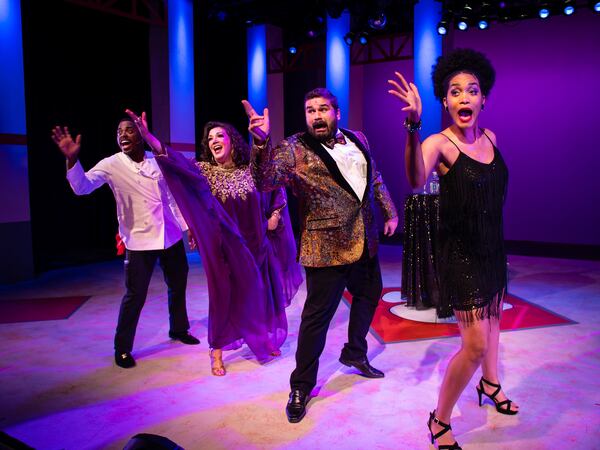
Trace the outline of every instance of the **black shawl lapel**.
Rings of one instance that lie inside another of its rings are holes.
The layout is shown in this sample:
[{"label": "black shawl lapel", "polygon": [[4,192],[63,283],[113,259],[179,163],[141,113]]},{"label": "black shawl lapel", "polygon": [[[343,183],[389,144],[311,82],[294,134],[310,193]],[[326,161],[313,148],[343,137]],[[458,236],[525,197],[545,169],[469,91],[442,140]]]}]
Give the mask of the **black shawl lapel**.
[{"label": "black shawl lapel", "polygon": [[[310,149],[323,161],[335,182],[353,196],[356,200],[360,201],[360,200],[352,188],[341,173],[335,161],[319,141],[312,136],[307,132],[302,134],[301,138]],[[355,139],[357,137],[351,136]],[[364,152],[360,146],[359,148]]]}]

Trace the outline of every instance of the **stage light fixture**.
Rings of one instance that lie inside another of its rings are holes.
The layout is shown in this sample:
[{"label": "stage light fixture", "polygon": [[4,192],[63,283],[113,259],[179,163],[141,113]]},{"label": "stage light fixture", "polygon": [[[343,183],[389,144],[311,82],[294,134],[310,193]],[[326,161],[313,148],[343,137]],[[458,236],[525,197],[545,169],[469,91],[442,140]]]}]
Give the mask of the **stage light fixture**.
[{"label": "stage light fixture", "polygon": [[488,28],[489,27],[489,23],[487,20],[483,19],[481,19],[478,23],[478,28],[482,30],[484,30]]},{"label": "stage light fixture", "polygon": [[375,30],[381,30],[385,28],[387,22],[387,18],[384,12],[383,11],[379,11],[368,19],[368,23],[371,28]]},{"label": "stage light fixture", "polygon": [[594,4],[594,1],[592,6],[595,12],[600,13],[600,0],[599,2],[595,2]]},{"label": "stage light fixture", "polygon": [[293,55],[297,53],[297,47],[294,45],[290,45],[288,48],[288,52]]},{"label": "stage light fixture", "polygon": [[344,40],[347,45],[350,46],[353,44],[354,40],[354,34],[353,32],[349,32],[344,35]]},{"label": "stage light fixture", "polygon": [[472,16],[473,10],[471,6],[467,3],[465,3],[463,7],[461,15],[458,19],[457,26],[458,29],[462,31],[466,31],[467,30],[469,26],[469,22]]},{"label": "stage light fixture", "polygon": [[544,6],[539,9],[538,14],[541,19],[545,19],[550,16],[550,11],[548,7]]},{"label": "stage light fixture", "polygon": [[306,33],[307,37],[311,38],[315,38],[320,35],[324,28],[325,19],[322,16],[318,15],[307,18],[306,23]]},{"label": "stage light fixture", "polygon": [[572,0],[565,0],[563,4],[563,13],[568,16],[573,14],[575,11],[575,2]]},{"label": "stage light fixture", "polygon": [[358,36],[358,42],[363,46],[368,44],[368,34],[365,32],[361,32]]},{"label": "stage light fixture", "polygon": [[437,30],[438,34],[443,36],[447,34],[449,26],[448,21],[444,20],[443,20],[439,22],[437,26]]}]

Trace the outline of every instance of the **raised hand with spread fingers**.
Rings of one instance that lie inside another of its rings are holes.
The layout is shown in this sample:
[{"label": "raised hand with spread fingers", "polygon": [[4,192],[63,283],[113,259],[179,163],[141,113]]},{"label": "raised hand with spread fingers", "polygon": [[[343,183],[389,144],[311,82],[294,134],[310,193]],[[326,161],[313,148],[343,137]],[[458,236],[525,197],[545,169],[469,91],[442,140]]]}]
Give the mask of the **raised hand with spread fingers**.
[{"label": "raised hand with spread fingers", "polygon": [[395,74],[397,81],[393,79],[387,82],[394,87],[387,91],[407,104],[401,110],[407,112],[409,121],[414,123],[419,122],[422,112],[422,102],[417,88],[415,84],[411,82],[407,82],[403,75],[397,71]]},{"label": "raised hand with spread fingers", "polygon": [[51,137],[60,150],[67,159],[69,168],[73,167],[77,161],[81,145],[81,136],[79,133],[74,140],[69,131],[68,127],[55,126],[52,130],[52,134]]}]

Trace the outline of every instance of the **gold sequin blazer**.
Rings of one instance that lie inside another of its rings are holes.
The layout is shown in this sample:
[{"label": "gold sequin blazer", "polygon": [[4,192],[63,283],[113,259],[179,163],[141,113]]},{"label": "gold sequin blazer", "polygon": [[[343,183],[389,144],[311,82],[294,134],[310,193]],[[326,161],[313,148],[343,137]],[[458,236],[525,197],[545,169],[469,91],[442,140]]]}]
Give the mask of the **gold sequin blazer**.
[{"label": "gold sequin blazer", "polygon": [[258,189],[266,192],[282,186],[289,186],[298,199],[301,231],[298,259],[302,265],[310,267],[324,267],[353,263],[360,259],[366,242],[370,257],[377,253],[378,241],[378,231],[374,213],[375,202],[380,207],[386,221],[398,215],[396,209],[371,156],[367,140],[362,132],[342,131],[363,153],[367,162],[367,183],[362,202],[340,172],[335,161],[321,144],[307,132],[296,134],[282,141],[277,147],[273,148],[269,140],[262,146],[253,145],[251,165],[251,171]]}]

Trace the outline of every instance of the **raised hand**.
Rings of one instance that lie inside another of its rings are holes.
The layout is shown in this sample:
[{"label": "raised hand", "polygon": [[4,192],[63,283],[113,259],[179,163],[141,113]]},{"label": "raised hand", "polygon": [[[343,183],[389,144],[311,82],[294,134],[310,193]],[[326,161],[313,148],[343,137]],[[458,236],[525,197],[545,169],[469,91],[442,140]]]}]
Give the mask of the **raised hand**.
[{"label": "raised hand", "polygon": [[127,109],[126,108],[125,112],[132,120],[137,127],[141,134],[144,139],[146,139],[146,135],[150,134],[147,122],[146,113],[142,112],[141,116],[139,116],[131,110]]},{"label": "raised hand", "polygon": [[81,145],[81,135],[76,136],[74,141],[67,127],[54,126],[51,137],[55,143],[63,154],[69,161],[70,165],[74,164],[77,160]]},{"label": "raised hand", "polygon": [[126,109],[125,112],[133,121],[145,142],[150,146],[153,152],[159,154],[163,152],[161,142],[155,136],[151,134],[148,128],[146,113],[142,112],[140,116],[128,109]]},{"label": "raised hand", "polygon": [[399,72],[394,72],[398,81],[394,80],[388,80],[388,83],[392,85],[392,89],[388,90],[388,93],[398,98],[407,104],[402,110],[407,112],[409,120],[414,123],[419,122],[422,112],[422,104],[418,90],[415,84],[411,82],[409,84]]},{"label": "raised hand", "polygon": [[249,125],[248,129],[255,141],[255,143],[260,145],[266,141],[270,133],[269,113],[268,108],[264,108],[262,116],[258,115],[251,104],[246,100],[242,100],[242,104],[249,119]]}]

